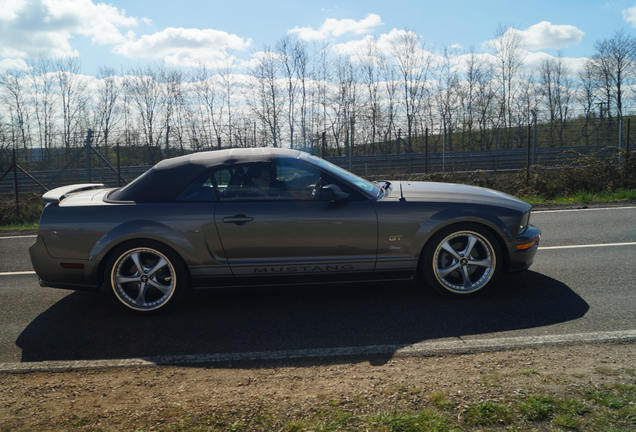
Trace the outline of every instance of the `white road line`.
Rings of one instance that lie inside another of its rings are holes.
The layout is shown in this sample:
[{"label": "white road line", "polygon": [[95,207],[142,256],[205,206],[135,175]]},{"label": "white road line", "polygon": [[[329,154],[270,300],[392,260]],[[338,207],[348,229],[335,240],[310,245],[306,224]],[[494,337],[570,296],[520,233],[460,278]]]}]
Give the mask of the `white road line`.
[{"label": "white road line", "polygon": [[171,365],[181,366],[248,361],[269,361],[358,357],[368,357],[381,355],[395,357],[410,357],[433,356],[448,354],[460,354],[518,349],[534,347],[595,343],[626,343],[636,341],[636,330],[564,334],[476,339],[459,338],[445,341],[429,341],[406,345],[382,345],[317,348],[271,351],[216,353],[204,354],[153,356],[137,358],[102,360],[85,360],[0,363],[0,373],[21,373],[35,371],[62,371],[122,367],[131,367]]},{"label": "white road line", "polygon": [[623,242],[621,243],[612,243],[592,244],[574,245],[552,246],[539,246],[539,250],[568,249],[579,248],[604,247],[628,246],[636,245],[636,242]]},{"label": "white road line", "polygon": [[0,272],[0,276],[7,276],[26,275],[32,275],[36,274],[35,271],[16,271],[12,272]]},{"label": "white road line", "polygon": [[533,210],[532,213],[533,215],[543,213],[567,212],[591,211],[612,210],[635,209],[636,209],[636,206],[624,206],[620,207],[615,207],[595,208],[591,208],[569,209],[545,210]]},{"label": "white road line", "polygon": [[0,236],[0,240],[5,239],[11,239],[28,238],[35,238],[38,236],[36,235],[17,235],[15,236]]}]

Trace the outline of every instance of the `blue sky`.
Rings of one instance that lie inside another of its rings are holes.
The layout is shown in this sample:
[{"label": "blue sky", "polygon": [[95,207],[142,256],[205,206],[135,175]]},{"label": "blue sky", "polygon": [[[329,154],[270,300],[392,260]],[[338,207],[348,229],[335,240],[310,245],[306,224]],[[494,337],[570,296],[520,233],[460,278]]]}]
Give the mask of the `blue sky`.
[{"label": "blue sky", "polygon": [[[542,38],[531,50],[554,55],[559,51],[566,57],[585,57],[593,54],[595,40],[609,37],[618,29],[636,33],[636,0],[595,1],[589,0],[528,1],[476,0],[415,1],[383,0],[325,2],[281,1],[180,1],[136,0],[99,2],[91,0],[0,0],[0,69],[19,65],[37,55],[79,55],[84,73],[95,74],[100,66],[109,66],[118,69],[148,61],[177,66],[188,66],[199,56],[214,64],[222,50],[245,60],[266,45],[272,46],[293,28],[306,28],[295,33],[300,38],[318,30],[331,18],[334,31],[323,32],[324,39],[315,39],[321,35],[315,32],[312,40],[336,44],[359,40],[368,35],[378,38],[394,29],[409,29],[420,35],[427,49],[436,53],[448,45],[459,44],[464,50],[473,47],[479,52],[486,50],[484,42],[494,38],[498,25],[509,25],[521,31],[532,29],[528,36]],[[169,27],[189,31],[168,31]],[[530,27],[548,21],[541,27]],[[559,39],[552,44],[550,37]]]}]

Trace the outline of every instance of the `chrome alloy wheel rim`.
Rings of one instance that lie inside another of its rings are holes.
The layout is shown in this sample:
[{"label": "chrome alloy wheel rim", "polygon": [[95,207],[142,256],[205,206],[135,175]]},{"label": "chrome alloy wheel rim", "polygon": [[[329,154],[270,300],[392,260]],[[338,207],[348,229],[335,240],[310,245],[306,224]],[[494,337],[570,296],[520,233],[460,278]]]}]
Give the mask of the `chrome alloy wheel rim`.
[{"label": "chrome alloy wheel rim", "polygon": [[114,264],[111,276],[111,283],[117,298],[129,308],[140,311],[149,311],[157,309],[164,305],[172,298],[176,285],[176,277],[174,267],[167,257],[160,252],[150,248],[134,248],[121,255]]},{"label": "chrome alloy wheel rim", "polygon": [[475,292],[481,289],[492,279],[496,266],[496,258],[493,246],[484,236],[472,231],[459,231],[449,235],[438,244],[433,257],[433,267],[436,279],[448,290],[459,294],[467,294]]}]

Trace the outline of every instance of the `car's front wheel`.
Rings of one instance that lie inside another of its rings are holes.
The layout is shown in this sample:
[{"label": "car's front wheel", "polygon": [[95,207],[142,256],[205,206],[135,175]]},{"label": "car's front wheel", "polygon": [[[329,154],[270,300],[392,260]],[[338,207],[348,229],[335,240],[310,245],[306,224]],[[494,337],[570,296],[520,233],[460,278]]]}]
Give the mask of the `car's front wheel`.
[{"label": "car's front wheel", "polygon": [[424,251],[422,265],[423,275],[428,285],[443,294],[468,295],[483,292],[494,285],[500,270],[500,249],[498,241],[489,230],[477,224],[464,224],[458,226],[454,226],[437,233],[428,243]]},{"label": "car's front wheel", "polygon": [[160,243],[148,241],[140,241],[122,245],[112,253],[106,269],[106,273],[113,295],[118,302],[128,309],[140,312],[149,312],[166,309],[177,301],[183,292],[184,278],[183,264],[174,252]]}]

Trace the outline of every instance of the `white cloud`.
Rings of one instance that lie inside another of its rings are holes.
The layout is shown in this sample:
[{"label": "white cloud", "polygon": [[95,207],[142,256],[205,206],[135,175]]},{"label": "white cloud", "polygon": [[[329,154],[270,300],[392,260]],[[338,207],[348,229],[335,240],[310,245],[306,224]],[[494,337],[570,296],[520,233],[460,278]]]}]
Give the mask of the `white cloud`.
[{"label": "white cloud", "polygon": [[[579,43],[584,35],[583,31],[572,25],[554,25],[547,21],[542,21],[523,30],[516,29],[512,27],[506,30],[506,34],[515,34],[519,39],[521,48],[531,51],[536,51],[546,49],[559,49]],[[492,40],[485,43],[492,46],[495,41]]]},{"label": "white cloud", "polygon": [[[368,49],[375,44],[374,48],[378,54],[388,57],[393,56],[401,41],[407,38],[414,38],[419,40],[419,36],[415,33],[409,30],[398,29],[394,28],[390,32],[379,35],[377,38],[369,34],[360,40],[353,40],[333,45],[331,49],[335,54],[346,56],[350,56],[350,60],[355,63],[367,64],[375,62],[379,60],[375,54]],[[418,45],[419,54],[422,58],[426,58],[430,60],[434,63],[441,61],[441,56],[435,54]]]},{"label": "white cloud", "polygon": [[324,21],[320,28],[316,29],[309,27],[295,27],[287,32],[290,34],[297,34],[300,39],[307,41],[324,40],[333,37],[338,37],[350,33],[359,35],[368,33],[377,27],[383,24],[380,16],[376,14],[372,13],[358,21],[351,19],[340,19],[329,18]]},{"label": "white cloud", "polygon": [[92,0],[28,0],[21,2],[14,0],[0,0],[0,57],[17,58],[25,58],[32,56],[45,55],[51,57],[78,56],[78,52],[71,47],[70,40],[75,34],[90,37],[94,44],[111,44],[126,40],[119,28],[138,25],[136,18],[127,16],[124,10],[102,3],[95,4]]},{"label": "white cloud", "polygon": [[21,70],[27,70],[30,68],[25,61],[21,59],[10,58],[0,59],[0,72],[8,70],[16,71]]},{"label": "white cloud", "polygon": [[372,44],[375,40],[374,36],[368,35],[362,39],[358,40],[353,40],[333,45],[332,48],[333,52],[339,55],[355,55],[364,53],[368,50],[369,44]]},{"label": "white cloud", "polygon": [[[539,71],[543,63],[547,60],[557,60],[558,58],[544,52],[527,52],[524,58],[524,67],[530,72],[535,72]],[[579,71],[583,70],[585,64],[589,59],[585,57],[561,57],[561,61],[566,70],[567,75],[571,76],[575,76]]]},{"label": "white cloud", "polygon": [[170,27],[156,33],[142,36],[136,40],[129,40],[114,47],[113,52],[132,58],[162,59],[167,63],[177,66],[193,67],[202,62],[212,67],[219,66],[227,62],[228,51],[233,50],[241,51],[247,49],[253,41],[223,31],[211,29],[183,28],[174,28]]},{"label": "white cloud", "polygon": [[625,21],[629,23],[635,28],[636,28],[636,3],[633,7],[622,10],[622,16],[624,20]]}]

